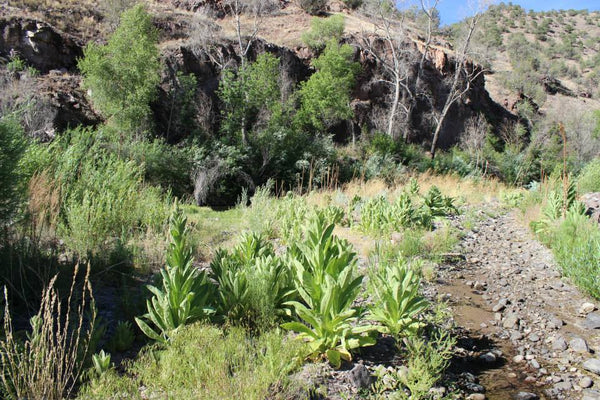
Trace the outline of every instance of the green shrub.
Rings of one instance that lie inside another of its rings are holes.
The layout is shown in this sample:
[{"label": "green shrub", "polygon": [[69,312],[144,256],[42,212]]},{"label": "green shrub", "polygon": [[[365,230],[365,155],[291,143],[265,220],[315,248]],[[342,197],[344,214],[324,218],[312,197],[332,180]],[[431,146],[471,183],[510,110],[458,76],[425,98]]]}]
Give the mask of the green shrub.
[{"label": "green shrub", "polygon": [[405,368],[390,369],[380,368],[376,372],[377,381],[374,385],[374,390],[380,397],[417,400],[430,398],[431,394],[430,390],[439,380],[444,370],[448,367],[453,354],[453,349],[456,343],[456,339],[446,332],[438,332],[427,340],[422,338],[414,337],[407,341],[406,356],[407,363]]},{"label": "green shrub", "polygon": [[23,178],[23,172],[19,165],[27,147],[27,143],[24,137],[22,129],[17,122],[2,118],[0,121],[0,207],[0,224],[10,221],[14,214],[22,197],[24,191]]},{"label": "green shrub", "polygon": [[216,327],[198,323],[182,328],[174,334],[168,347],[163,350],[147,348],[135,362],[127,369],[127,373],[121,375],[109,372],[101,379],[91,382],[82,389],[79,395],[81,399],[100,399],[114,398],[116,393],[124,398],[142,399],[139,388],[142,383],[149,392],[164,395],[176,399],[230,399],[239,398],[241,393],[244,399],[257,400],[268,398],[276,391],[283,398],[292,398],[292,387],[288,377],[300,364],[299,356],[303,349],[298,341],[288,340],[275,332],[269,332],[256,336],[249,336],[243,329],[231,328],[225,332]]},{"label": "green shrub", "polygon": [[557,261],[565,275],[572,279],[578,286],[597,299],[600,299],[600,234],[598,230],[597,223],[593,222],[587,217],[578,212],[570,211],[551,236],[550,244]]},{"label": "green shrub", "polygon": [[316,15],[323,14],[326,10],[327,0],[299,0],[299,4],[302,9],[306,12],[312,15]]},{"label": "green shrub", "polygon": [[95,106],[108,119],[110,124],[127,133],[139,133],[149,126],[151,114],[150,102],[155,98],[160,77],[160,65],[158,49],[158,34],[152,23],[152,19],[140,4],[122,13],[119,26],[109,38],[106,46],[90,42],[84,50],[84,58],[80,59],[78,65],[84,77],[82,85],[91,91],[91,97]]},{"label": "green shrub", "polygon": [[160,229],[167,214],[166,205],[163,200],[161,192],[155,188],[144,186],[142,182],[142,170],[132,161],[126,162],[109,155],[101,155],[94,160],[90,160],[82,166],[78,180],[70,188],[64,202],[64,221],[59,227],[59,232],[68,246],[81,256],[90,254],[97,255],[104,251],[114,248],[113,240],[123,244],[139,230]]},{"label": "green shrub", "polygon": [[581,171],[577,179],[577,186],[579,193],[583,194],[593,192],[600,192],[600,158],[596,158],[586,165]]},{"label": "green shrub", "polygon": [[246,234],[241,237],[240,243],[230,252],[223,250],[218,250],[210,266],[212,279],[218,283],[217,314],[222,317],[228,325],[239,325],[256,330],[267,330],[288,317],[290,313],[289,308],[286,303],[297,298],[297,294],[294,287],[292,272],[287,264],[275,254],[273,246],[258,234]]},{"label": "green shrub", "polygon": [[333,39],[339,41],[343,35],[345,23],[345,19],[343,15],[339,14],[335,14],[327,18],[312,17],[311,22],[311,26],[310,30],[302,34],[302,41],[310,48],[314,50],[320,50],[324,48],[329,41]]},{"label": "green shrub", "polygon": [[187,220],[180,211],[176,211],[171,217],[170,228],[171,240],[167,256],[167,264],[161,271],[162,283],[162,289],[149,285],[148,289],[153,293],[152,299],[147,301],[147,313],[140,318],[135,319],[142,332],[152,339],[166,343],[177,329],[186,324],[199,320],[208,318],[215,310],[209,305],[214,295],[214,285],[209,281],[204,271],[200,272],[193,264],[192,251],[188,243]]},{"label": "green shrub", "polygon": [[[168,217],[169,195],[164,195],[160,189],[144,184],[144,165],[118,157],[121,153],[111,132],[104,129],[96,130],[80,128],[67,131],[49,145],[34,145],[32,151],[27,152],[25,170],[46,176],[45,187],[36,190],[43,192],[57,191],[60,195],[57,231],[68,247],[81,257],[92,256],[108,257],[114,251],[131,245],[131,239],[149,231],[161,231]],[[46,201],[36,197],[39,193],[31,192],[32,199],[38,202]]]},{"label": "green shrub", "polygon": [[295,285],[302,301],[289,302],[302,322],[291,322],[283,324],[282,327],[299,333],[298,338],[308,341],[312,358],[326,357],[335,368],[341,365],[342,360],[351,360],[351,350],[374,344],[375,340],[367,334],[372,330],[371,326],[360,325],[361,312],[352,305],[359,293],[363,277],[356,274],[356,256],[348,242],[339,239],[332,234],[335,225],[327,223],[323,214],[319,213],[308,223],[304,242],[294,244],[290,250],[290,260],[295,270]]}]

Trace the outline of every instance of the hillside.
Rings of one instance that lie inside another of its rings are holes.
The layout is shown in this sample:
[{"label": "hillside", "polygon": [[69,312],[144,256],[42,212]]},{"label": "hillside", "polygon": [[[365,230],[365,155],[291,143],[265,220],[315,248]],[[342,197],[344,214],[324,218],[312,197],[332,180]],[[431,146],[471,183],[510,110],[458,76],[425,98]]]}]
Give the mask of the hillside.
[{"label": "hillside", "polygon": [[579,118],[589,111],[600,109],[600,45],[597,39],[600,34],[600,13],[574,10],[558,10],[546,12],[537,12],[526,10],[519,6],[502,3],[492,7],[485,13],[476,38],[476,53],[474,57],[489,68],[489,72],[486,76],[486,87],[493,99],[516,113],[517,104],[521,95],[525,95],[534,102],[535,108],[556,122],[570,120],[574,114]]}]

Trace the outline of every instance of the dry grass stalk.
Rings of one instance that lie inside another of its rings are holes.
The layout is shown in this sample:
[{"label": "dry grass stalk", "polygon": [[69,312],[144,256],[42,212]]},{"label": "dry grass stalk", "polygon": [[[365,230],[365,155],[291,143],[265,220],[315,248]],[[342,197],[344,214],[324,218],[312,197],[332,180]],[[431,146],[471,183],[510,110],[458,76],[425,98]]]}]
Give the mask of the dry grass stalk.
[{"label": "dry grass stalk", "polygon": [[[67,301],[63,304],[55,287],[56,275],[42,293],[42,298],[38,314],[31,319],[32,332],[27,335],[27,340],[22,344],[15,336],[10,315],[6,287],[5,292],[6,303],[4,317],[5,340],[0,341],[0,359],[4,373],[0,375],[3,388],[10,398],[56,400],[69,397],[73,390],[82,372],[92,337],[96,315],[92,288],[89,280],[90,268],[88,264],[82,287],[81,300],[78,305],[73,304],[77,294],[75,289],[78,267],[75,268]],[[90,318],[84,318],[85,311],[90,305],[92,310]]]}]

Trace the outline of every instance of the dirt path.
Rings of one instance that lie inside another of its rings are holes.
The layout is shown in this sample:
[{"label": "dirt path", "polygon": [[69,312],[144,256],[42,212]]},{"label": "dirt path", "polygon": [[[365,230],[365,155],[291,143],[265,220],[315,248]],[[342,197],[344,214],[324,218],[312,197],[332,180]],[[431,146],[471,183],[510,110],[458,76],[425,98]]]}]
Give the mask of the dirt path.
[{"label": "dirt path", "polygon": [[473,380],[471,399],[600,399],[600,368],[594,373],[584,369],[587,360],[587,369],[594,370],[595,359],[600,348],[600,314],[595,310],[597,303],[584,296],[566,279],[561,276],[550,251],[533,238],[529,230],[518,221],[515,213],[489,216],[480,211],[482,222],[471,231],[466,232],[459,249],[465,261],[441,265],[437,288],[438,294],[447,299],[452,309],[456,322],[463,334],[459,342],[460,349],[453,365],[454,374]]}]

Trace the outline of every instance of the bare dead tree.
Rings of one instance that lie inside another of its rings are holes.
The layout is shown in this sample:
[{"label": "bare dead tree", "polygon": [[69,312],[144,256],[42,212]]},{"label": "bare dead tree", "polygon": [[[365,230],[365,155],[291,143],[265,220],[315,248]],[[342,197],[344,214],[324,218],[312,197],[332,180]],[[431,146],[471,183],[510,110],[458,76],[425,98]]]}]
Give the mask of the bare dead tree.
[{"label": "bare dead tree", "polygon": [[420,2],[422,11],[425,15],[427,20],[426,37],[423,48],[419,64],[415,85],[416,90],[418,90],[422,73],[426,59],[428,53],[431,46],[434,30],[434,23],[436,10],[440,0],[421,0]]},{"label": "bare dead tree", "polygon": [[437,143],[446,118],[451,107],[469,91],[473,82],[486,70],[477,66],[469,59],[469,54],[470,46],[473,34],[482,15],[485,4],[483,1],[476,13],[468,19],[466,32],[457,50],[454,55],[454,73],[452,77],[449,91],[442,109],[435,116],[435,126],[430,151],[430,156],[434,159],[437,148]]},{"label": "bare dead tree", "polygon": [[[365,52],[376,60],[386,73],[387,77],[383,77],[379,81],[391,87],[392,93],[392,100],[387,119],[387,134],[395,140],[398,136],[394,128],[398,112],[402,112],[407,119],[410,115],[414,101],[414,93],[411,81],[411,67],[414,51],[406,43],[409,39],[404,19],[404,14],[399,14],[392,4],[385,0],[375,0],[374,7],[375,20],[373,32],[363,32],[360,37],[361,46]],[[406,130],[403,136],[406,140]]]}]

